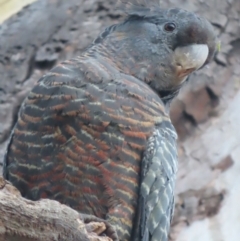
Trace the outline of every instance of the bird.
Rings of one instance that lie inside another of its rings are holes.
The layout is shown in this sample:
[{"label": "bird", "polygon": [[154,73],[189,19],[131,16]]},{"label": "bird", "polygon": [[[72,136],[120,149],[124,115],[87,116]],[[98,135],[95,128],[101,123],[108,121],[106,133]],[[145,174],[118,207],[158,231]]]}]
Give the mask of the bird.
[{"label": "bird", "polygon": [[174,210],[174,192],[178,162],[177,147],[177,134],[169,116],[169,111],[172,101],[178,94],[180,90],[189,81],[189,76],[212,61],[216,53],[217,39],[213,27],[209,21],[192,12],[178,8],[163,9],[156,1],[134,0],[130,1],[121,1],[126,17],[120,22],[108,27],[78,56],[58,64],[38,80],[24,101],[20,109],[17,121],[12,131],[4,159],[3,176],[19,189],[23,197],[33,200],[38,200],[44,198],[53,199],[67,205],[83,214],[95,216],[111,224],[116,232],[115,240],[126,241],[167,241]]}]

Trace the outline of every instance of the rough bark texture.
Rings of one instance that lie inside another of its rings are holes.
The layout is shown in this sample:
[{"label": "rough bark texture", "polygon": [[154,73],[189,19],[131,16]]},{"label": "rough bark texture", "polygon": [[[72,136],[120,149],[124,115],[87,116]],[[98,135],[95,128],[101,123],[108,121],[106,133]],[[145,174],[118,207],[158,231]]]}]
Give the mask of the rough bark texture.
[{"label": "rough bark texture", "polygon": [[[240,168],[239,160],[240,152],[240,134],[239,130],[240,116],[239,108],[240,98],[240,4],[240,0],[211,0],[207,1],[195,0],[167,0],[162,2],[162,7],[176,6],[197,12],[210,20],[215,26],[221,42],[221,51],[211,65],[192,76],[189,83],[172,105],[171,114],[173,122],[179,134],[179,171],[176,192],[176,206],[171,235],[171,239],[181,241],[195,240],[214,241],[239,240],[240,230],[239,218],[240,210],[235,200],[239,200],[240,186],[239,174]],[[40,0],[25,8],[15,16],[3,23],[0,29],[0,156],[1,163],[8,137],[17,117],[18,108],[32,86],[41,76],[58,62],[78,55],[97,35],[104,27],[119,21],[123,16],[115,9],[115,1],[109,0],[73,0],[69,1],[53,0]]]}]

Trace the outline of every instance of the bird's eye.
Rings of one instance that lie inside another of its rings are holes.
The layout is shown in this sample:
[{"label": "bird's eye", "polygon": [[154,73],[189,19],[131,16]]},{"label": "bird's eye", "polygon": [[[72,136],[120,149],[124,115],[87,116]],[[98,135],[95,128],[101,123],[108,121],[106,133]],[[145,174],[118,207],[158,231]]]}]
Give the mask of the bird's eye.
[{"label": "bird's eye", "polygon": [[169,32],[173,32],[176,28],[176,25],[173,23],[166,23],[164,27],[165,31]]}]

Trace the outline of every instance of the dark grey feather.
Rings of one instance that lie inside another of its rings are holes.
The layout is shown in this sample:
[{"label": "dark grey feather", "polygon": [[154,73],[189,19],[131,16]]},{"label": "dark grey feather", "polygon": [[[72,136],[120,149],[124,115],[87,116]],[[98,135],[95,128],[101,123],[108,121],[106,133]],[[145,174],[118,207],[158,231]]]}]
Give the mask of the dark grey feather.
[{"label": "dark grey feather", "polygon": [[146,16],[146,17],[150,16],[154,14],[160,10],[160,0],[150,0],[152,1],[146,0],[129,0],[131,1],[123,0],[119,0],[118,3],[118,8],[123,11],[127,14],[131,16],[137,16],[142,17]]},{"label": "dark grey feather", "polygon": [[153,134],[148,141],[148,145],[144,154],[142,165],[142,173],[140,187],[138,216],[137,216],[134,240],[149,241],[165,241],[167,240],[174,207],[174,190],[177,167],[177,157],[176,140],[177,136],[174,128],[170,122],[163,122],[157,126]]}]

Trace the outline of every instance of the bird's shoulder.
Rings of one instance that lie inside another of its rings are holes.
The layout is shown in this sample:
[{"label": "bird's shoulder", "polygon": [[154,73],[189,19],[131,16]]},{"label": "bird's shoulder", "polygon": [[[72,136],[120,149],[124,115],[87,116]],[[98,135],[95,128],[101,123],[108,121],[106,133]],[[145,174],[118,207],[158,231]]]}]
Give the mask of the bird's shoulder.
[{"label": "bird's shoulder", "polygon": [[150,122],[154,125],[164,120],[170,120],[165,106],[157,94],[145,83],[132,76],[122,73],[108,61],[99,60],[86,56],[82,56],[75,59],[63,62],[55,67],[48,73],[41,78],[34,87],[23,104],[23,108],[26,113],[28,109],[32,111],[44,112],[44,116],[58,115],[59,116],[79,116],[88,114],[89,118],[98,114],[102,116],[103,121],[106,116],[106,122],[111,119],[112,115],[118,117],[118,120],[125,118],[133,119],[140,122]]}]

